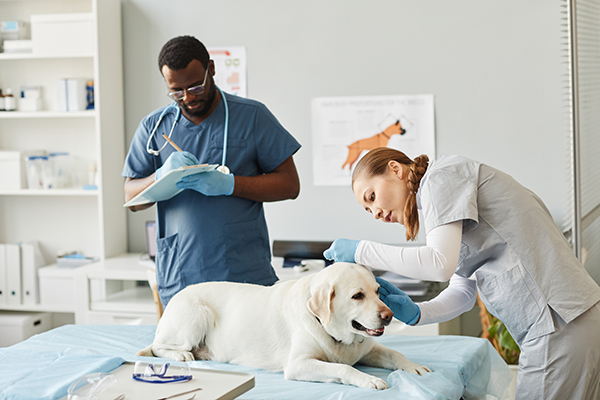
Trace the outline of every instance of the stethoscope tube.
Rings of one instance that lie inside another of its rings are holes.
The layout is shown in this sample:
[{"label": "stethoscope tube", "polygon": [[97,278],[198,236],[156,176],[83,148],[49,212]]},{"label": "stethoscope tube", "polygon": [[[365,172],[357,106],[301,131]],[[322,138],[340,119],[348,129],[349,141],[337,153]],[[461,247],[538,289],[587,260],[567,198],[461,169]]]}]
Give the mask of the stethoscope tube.
[{"label": "stethoscope tube", "polygon": [[[147,142],[147,152],[156,156],[165,148],[168,143],[166,140],[165,143],[160,149],[156,150],[150,148],[151,141],[161,123],[163,118],[170,109],[175,108],[175,119],[168,136],[169,140],[181,116],[181,110],[176,102],[173,102],[164,109],[151,133]],[[220,93],[223,102],[225,115],[222,163],[217,169],[218,171],[227,174],[231,173],[229,169],[226,165],[226,160],[228,137],[229,115],[228,103],[224,94],[221,89],[217,87]]]},{"label": "stethoscope tube", "polygon": [[154,155],[154,156],[158,156],[160,152],[165,148],[168,143],[165,139],[164,145],[160,149],[156,150],[151,149],[150,145],[152,138],[156,132],[161,123],[163,118],[170,109],[174,108],[176,113],[175,120],[169,133],[168,138],[170,139],[175,127],[178,122],[181,115],[181,111],[176,102],[173,102],[164,109],[161,114],[154,128],[151,133],[147,142],[147,149],[146,147],[147,152]]},{"label": "stethoscope tube", "polygon": [[[225,114],[224,135],[223,150],[222,163],[220,167],[222,173],[228,174],[229,170],[226,166],[226,155],[227,151],[228,135],[229,115],[228,104],[224,94],[218,86],[217,88],[221,94],[221,97],[223,101]],[[224,171],[226,168],[226,172]]]}]

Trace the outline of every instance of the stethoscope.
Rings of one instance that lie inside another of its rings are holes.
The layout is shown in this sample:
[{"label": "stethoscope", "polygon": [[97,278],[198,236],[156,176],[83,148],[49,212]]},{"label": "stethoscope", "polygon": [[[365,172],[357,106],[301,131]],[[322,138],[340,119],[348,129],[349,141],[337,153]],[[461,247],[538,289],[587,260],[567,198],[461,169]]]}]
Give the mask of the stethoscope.
[{"label": "stethoscope", "polygon": [[[156,132],[163,118],[171,109],[175,109],[175,120],[169,133],[168,138],[170,139],[173,132],[181,116],[181,110],[176,102],[173,102],[164,109],[150,135],[148,140],[146,149],[149,154],[152,154],[157,157],[161,151],[167,146],[168,142],[166,140],[164,145],[158,150],[151,149],[150,145],[152,138]],[[217,87],[220,93],[224,106],[225,116],[223,150],[222,163],[216,169],[220,172],[227,174],[231,173],[229,169],[225,164],[226,160],[229,118],[228,105],[224,93]]]}]

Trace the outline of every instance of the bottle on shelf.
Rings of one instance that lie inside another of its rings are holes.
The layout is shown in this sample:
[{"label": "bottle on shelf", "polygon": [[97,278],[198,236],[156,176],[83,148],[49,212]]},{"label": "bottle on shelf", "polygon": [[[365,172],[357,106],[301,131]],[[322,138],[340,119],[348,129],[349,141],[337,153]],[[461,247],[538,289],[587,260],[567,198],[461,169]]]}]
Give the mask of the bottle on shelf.
[{"label": "bottle on shelf", "polygon": [[95,108],[94,105],[94,81],[89,79],[86,83],[86,93],[87,105],[86,109],[88,110],[92,110]]},{"label": "bottle on shelf", "polygon": [[12,93],[12,89],[8,88],[6,90],[6,94],[4,98],[4,105],[5,111],[15,111],[16,109],[16,100],[13,95]]},{"label": "bottle on shelf", "polygon": [[2,93],[2,89],[0,89],[0,111],[4,111],[5,109],[5,102],[4,95]]}]

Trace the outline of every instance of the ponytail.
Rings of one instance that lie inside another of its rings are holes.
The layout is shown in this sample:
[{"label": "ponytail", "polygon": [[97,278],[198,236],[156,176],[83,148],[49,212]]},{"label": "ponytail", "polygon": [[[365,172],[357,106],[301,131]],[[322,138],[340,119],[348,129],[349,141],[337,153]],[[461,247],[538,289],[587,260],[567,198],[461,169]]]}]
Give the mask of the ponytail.
[{"label": "ponytail", "polygon": [[406,237],[407,241],[413,241],[415,240],[419,230],[419,224],[418,211],[416,197],[420,184],[420,182],[427,169],[429,160],[426,155],[422,155],[415,158],[414,162],[410,166],[410,171],[407,178],[407,187],[409,191],[404,211],[404,223],[406,230]]},{"label": "ponytail", "polygon": [[352,175],[352,187],[359,176],[366,176],[368,177],[382,175],[387,173],[389,161],[395,161],[402,164],[411,166],[407,179],[407,186],[409,193],[404,210],[404,225],[406,229],[406,240],[411,242],[415,240],[419,230],[419,221],[416,195],[420,185],[420,182],[427,169],[429,161],[428,156],[424,155],[416,157],[414,161],[398,150],[386,147],[380,147],[370,151],[357,163]]}]

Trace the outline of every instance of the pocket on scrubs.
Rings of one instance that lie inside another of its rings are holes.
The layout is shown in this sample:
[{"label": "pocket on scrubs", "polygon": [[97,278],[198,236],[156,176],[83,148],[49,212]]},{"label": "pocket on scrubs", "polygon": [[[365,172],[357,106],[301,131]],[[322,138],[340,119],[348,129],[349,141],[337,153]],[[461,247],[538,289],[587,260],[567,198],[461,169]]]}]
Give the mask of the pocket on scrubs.
[{"label": "pocket on scrubs", "polygon": [[[247,152],[246,140],[234,139],[229,138],[227,146],[226,165],[234,165],[234,163],[230,160],[236,160],[235,164],[237,166],[236,173],[238,175],[242,174],[239,169],[243,167],[246,163],[241,161]],[[223,144],[222,140],[214,140],[207,152],[207,163],[215,163],[220,165],[222,163],[223,151]]]},{"label": "pocket on scrubs", "polygon": [[240,282],[245,282],[261,284],[270,284],[275,281],[270,263],[270,248],[265,224],[257,220],[238,223],[226,224],[224,231],[225,235],[226,261],[230,275],[229,279]]},{"label": "pocket on scrubs", "polygon": [[[485,280],[479,275],[477,276],[478,284],[478,289],[483,297],[490,306],[490,311],[495,316],[505,323],[517,343],[521,343],[527,332],[538,319],[543,310],[545,304],[538,304],[538,299],[543,298],[542,294],[523,268],[518,265],[500,275],[489,280]],[[538,292],[533,294],[532,290]]]},{"label": "pocket on scrubs", "polygon": [[178,234],[176,234],[157,240],[157,252],[156,256],[157,262],[157,284],[162,297],[170,298],[178,291],[183,288],[179,263],[178,240]]}]

